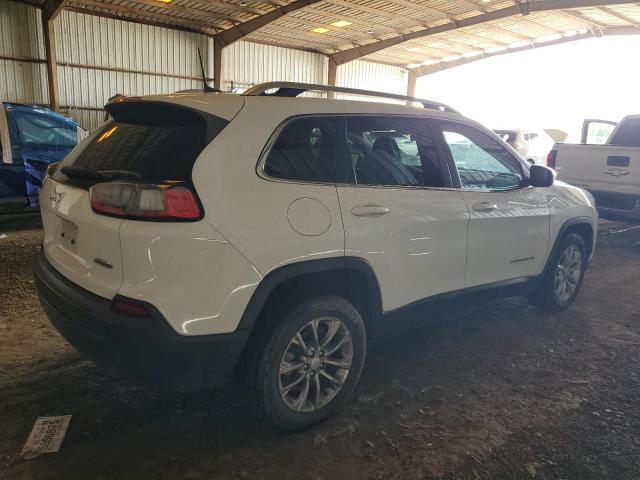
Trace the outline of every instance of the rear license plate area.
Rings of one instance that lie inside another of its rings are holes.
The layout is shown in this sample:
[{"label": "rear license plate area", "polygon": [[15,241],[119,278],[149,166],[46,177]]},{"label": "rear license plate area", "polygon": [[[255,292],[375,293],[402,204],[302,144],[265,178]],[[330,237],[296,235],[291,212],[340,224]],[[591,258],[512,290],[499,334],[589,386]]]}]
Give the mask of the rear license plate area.
[{"label": "rear license plate area", "polygon": [[65,248],[74,252],[76,251],[78,232],[78,227],[72,222],[61,218],[60,241]]}]

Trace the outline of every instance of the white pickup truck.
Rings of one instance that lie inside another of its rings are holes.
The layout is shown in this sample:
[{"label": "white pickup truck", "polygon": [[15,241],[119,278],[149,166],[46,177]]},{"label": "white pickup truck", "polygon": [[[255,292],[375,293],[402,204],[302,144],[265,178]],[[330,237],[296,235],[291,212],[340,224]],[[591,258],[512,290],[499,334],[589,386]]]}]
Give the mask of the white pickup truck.
[{"label": "white pickup truck", "polygon": [[598,209],[603,213],[611,213],[640,219],[640,114],[624,117],[620,123],[598,120],[585,120],[582,132],[582,144],[572,144],[556,143],[547,158],[547,165],[555,169],[560,180],[586,189],[592,193],[596,199]]}]

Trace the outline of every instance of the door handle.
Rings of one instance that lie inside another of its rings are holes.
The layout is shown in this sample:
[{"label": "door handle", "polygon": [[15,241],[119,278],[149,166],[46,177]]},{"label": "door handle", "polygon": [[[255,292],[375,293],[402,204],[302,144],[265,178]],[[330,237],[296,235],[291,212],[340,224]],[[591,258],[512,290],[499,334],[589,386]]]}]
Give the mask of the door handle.
[{"label": "door handle", "polygon": [[607,166],[620,167],[629,167],[630,163],[630,157],[626,156],[611,156],[607,157]]},{"label": "door handle", "polygon": [[351,209],[351,213],[355,216],[366,217],[378,217],[386,214],[390,212],[390,209],[376,204],[366,204],[362,205],[356,206]]},{"label": "door handle", "polygon": [[498,208],[496,204],[493,204],[489,202],[478,202],[472,206],[473,210],[477,211],[478,212],[490,212],[495,210]]}]

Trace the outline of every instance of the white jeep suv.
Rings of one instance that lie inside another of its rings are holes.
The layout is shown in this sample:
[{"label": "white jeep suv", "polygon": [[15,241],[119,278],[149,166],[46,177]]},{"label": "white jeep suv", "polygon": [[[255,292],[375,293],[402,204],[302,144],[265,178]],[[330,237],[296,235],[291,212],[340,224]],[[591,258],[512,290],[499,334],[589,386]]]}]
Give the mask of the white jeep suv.
[{"label": "white jeep suv", "polygon": [[35,268],[37,289],[48,318],[70,343],[100,364],[115,367],[147,382],[184,388],[213,388],[237,377],[262,411],[279,427],[293,431],[318,423],[334,413],[354,390],[365,361],[367,341],[398,329],[436,319],[443,307],[502,296],[527,295],[534,306],[554,310],[567,307],[575,299],[594,249],[597,215],[590,193],[554,180],[555,173],[547,167],[529,164],[493,133],[443,105],[423,100],[424,107],[294,96],[307,91],[368,92],[314,85],[281,83],[256,86],[244,94],[194,93],[119,99],[105,107],[113,118],[84,141],[60,164],[51,168],[40,197],[45,234]]}]

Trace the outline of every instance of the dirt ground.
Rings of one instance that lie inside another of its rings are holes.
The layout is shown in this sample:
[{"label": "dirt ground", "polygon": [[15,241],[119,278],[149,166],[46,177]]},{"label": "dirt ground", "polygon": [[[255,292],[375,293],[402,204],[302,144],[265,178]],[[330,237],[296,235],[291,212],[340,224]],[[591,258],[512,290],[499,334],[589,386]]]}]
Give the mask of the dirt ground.
[{"label": "dirt ground", "polygon": [[[0,227],[0,469],[0,479],[388,479],[640,479],[640,226],[608,221],[601,222],[598,248],[577,303],[561,314],[541,314],[519,298],[496,302],[445,318],[435,326],[413,331],[371,349],[359,388],[345,410],[335,418],[309,432],[287,435],[248,415],[237,390],[231,387],[215,392],[185,395],[153,392],[105,374],[81,357],[53,330],[39,307],[31,275],[31,261],[42,236],[35,220],[6,221]],[[73,414],[61,451],[25,461],[18,455],[37,416]]]}]

